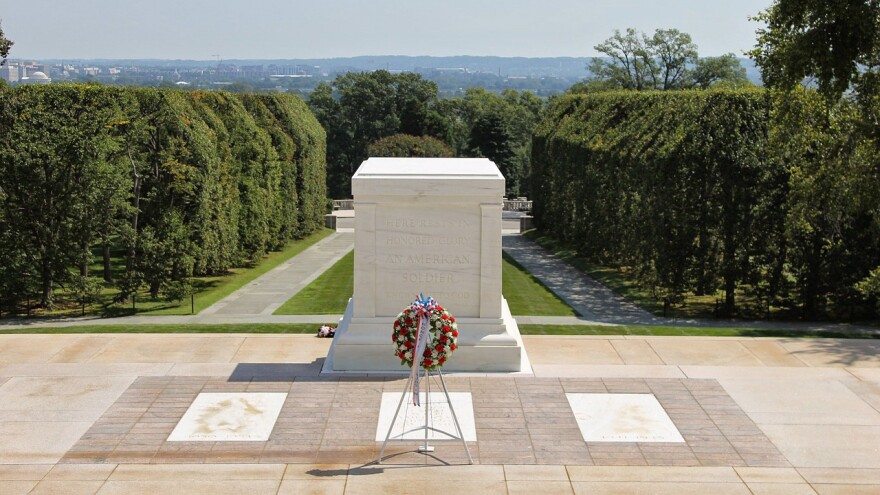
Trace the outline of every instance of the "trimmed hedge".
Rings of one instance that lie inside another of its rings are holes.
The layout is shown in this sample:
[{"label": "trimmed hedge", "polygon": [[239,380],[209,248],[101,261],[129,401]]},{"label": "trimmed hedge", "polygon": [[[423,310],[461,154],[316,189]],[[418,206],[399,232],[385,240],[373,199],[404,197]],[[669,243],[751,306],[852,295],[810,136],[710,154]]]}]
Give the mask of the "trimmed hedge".
[{"label": "trimmed hedge", "polygon": [[[93,245],[104,244],[108,251],[127,252],[125,274],[117,283],[124,297],[146,285],[154,295],[178,295],[189,276],[219,273],[281,247],[290,239],[304,237],[321,226],[325,205],[325,132],[303,102],[291,95],[235,95],[223,92],[192,92],[162,89],[63,84],[44,86],[23,86],[0,93],[0,143],[0,238],[0,259],[10,261],[0,267],[2,277],[34,277],[32,283],[0,285],[2,302],[11,306],[39,285],[44,305],[51,304],[53,286],[66,283],[76,267],[88,267]],[[41,209],[45,215],[21,216],[24,210]],[[64,209],[39,206],[59,203],[64,195]],[[32,195],[34,188],[41,190],[39,199]]]},{"label": "trimmed hedge", "polygon": [[[673,305],[682,302],[686,294],[713,294],[724,291],[724,308],[729,315],[736,310],[736,292],[748,291],[763,307],[797,305],[815,314],[817,298],[831,305],[846,299],[852,317],[854,303],[870,316],[873,301],[853,294],[853,281],[861,280],[880,263],[880,243],[865,236],[865,227],[879,224],[868,210],[835,212],[842,219],[852,218],[851,226],[842,221],[836,226],[810,225],[803,219],[826,215],[825,204],[806,204],[804,198],[791,193],[804,188],[803,171],[821,168],[822,160],[851,160],[842,142],[860,140],[858,133],[842,133],[817,116],[828,115],[814,93],[802,92],[794,96],[775,96],[760,89],[732,91],[618,92],[563,96],[552,103],[533,135],[532,182],[535,221],[540,230],[576,248],[580,255],[605,265],[629,267],[657,299]],[[853,181],[845,167],[837,167],[840,190]],[[828,272],[835,250],[841,252],[839,266],[847,275]],[[852,108],[843,103],[834,113],[851,124]],[[825,237],[797,234],[827,228]]]}]

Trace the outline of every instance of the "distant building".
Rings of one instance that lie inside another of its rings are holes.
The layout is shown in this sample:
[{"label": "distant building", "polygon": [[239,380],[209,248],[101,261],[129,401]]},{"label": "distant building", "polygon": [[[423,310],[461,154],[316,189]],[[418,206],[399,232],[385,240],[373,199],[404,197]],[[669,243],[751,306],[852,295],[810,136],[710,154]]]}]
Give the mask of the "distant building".
[{"label": "distant building", "polygon": [[21,78],[21,84],[47,84],[51,83],[51,79],[43,72],[39,71],[35,71],[28,76]]},{"label": "distant building", "polygon": [[19,81],[19,70],[18,66],[14,64],[9,63],[1,67],[0,68],[0,78],[10,83]]}]

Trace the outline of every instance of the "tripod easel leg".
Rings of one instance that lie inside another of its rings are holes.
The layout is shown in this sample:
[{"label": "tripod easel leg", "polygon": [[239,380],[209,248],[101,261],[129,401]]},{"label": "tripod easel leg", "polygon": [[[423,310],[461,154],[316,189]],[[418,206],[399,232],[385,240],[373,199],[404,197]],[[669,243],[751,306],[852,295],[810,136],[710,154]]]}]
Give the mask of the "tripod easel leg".
[{"label": "tripod easel leg", "polygon": [[440,379],[440,382],[448,404],[458,436],[461,440],[469,461],[469,464],[473,464],[473,460],[470,453],[462,430],[453,406],[441,371],[438,368],[438,375]]},{"label": "tripod easel leg", "polygon": [[393,429],[395,423],[398,417],[404,401],[412,381],[411,375],[406,382],[405,386],[396,410],[390,425],[381,449],[379,456],[377,460],[377,464],[381,464],[384,454],[386,448]]},{"label": "tripod easel leg", "polygon": [[[429,430],[435,431],[453,439],[461,440],[470,464],[474,463],[459,422],[441,371],[437,369],[436,374],[439,380],[451,414],[457,436],[431,426],[432,417],[431,404],[431,372],[425,371],[426,388],[424,404],[425,410],[425,425],[411,430],[406,430],[406,419],[402,426],[403,432],[400,436],[402,440],[406,434],[424,429],[424,444],[417,448],[417,452],[422,453],[434,452],[435,448],[429,445]],[[381,464],[383,460],[385,451],[395,424],[399,416],[405,400],[413,384],[413,379],[410,375],[406,383],[396,410],[393,417],[378,457],[375,464]]]}]

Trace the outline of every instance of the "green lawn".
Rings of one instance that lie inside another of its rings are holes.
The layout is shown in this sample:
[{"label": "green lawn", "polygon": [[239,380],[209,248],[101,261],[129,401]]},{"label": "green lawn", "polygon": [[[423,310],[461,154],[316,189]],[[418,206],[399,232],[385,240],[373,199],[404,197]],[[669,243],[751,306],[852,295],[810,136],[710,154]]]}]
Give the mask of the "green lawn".
[{"label": "green lawn", "polygon": [[[334,230],[323,228],[315,233],[303,239],[289,242],[283,250],[270,253],[254,266],[234,269],[231,274],[220,277],[212,277],[209,286],[195,295],[195,312],[198,313],[286,261],[333,233]],[[174,308],[169,308],[152,311],[151,314],[189,314],[190,306],[185,302]]]},{"label": "green lawn", "polygon": [[[601,283],[640,307],[657,316],[663,316],[663,304],[652,295],[650,291],[639,285],[636,275],[630,268],[625,266],[617,267],[605,266],[593,263],[579,256],[573,248],[535,230],[530,230],[523,234],[567,263]],[[723,298],[723,292],[703,295],[685,294],[684,304],[669,308],[666,316],[674,318],[689,318],[712,319],[717,317],[715,304]],[[738,318],[758,320],[767,318],[766,308],[760,307],[754,296],[747,291],[748,287],[742,284],[736,291]],[[793,310],[773,306],[769,318],[777,320],[795,320],[799,318]],[[869,326],[877,326],[877,321],[859,322]]]},{"label": "green lawn", "polygon": [[[841,332],[829,331],[809,332],[778,329],[691,327],[634,326],[565,325],[519,325],[522,335],[573,335],[612,336],[617,335],[743,337],[827,338],[849,338],[880,339],[880,335],[863,334],[855,332]],[[162,324],[92,325],[61,327],[25,327],[8,330],[0,330],[0,334],[69,334],[92,333],[238,333],[265,334],[314,334],[320,324],[184,324],[180,325]]]},{"label": "green lawn", "polygon": [[545,316],[580,316],[574,310],[542,284],[513,259],[504,252],[502,271],[502,293],[508,302],[512,315]]},{"label": "green lawn", "polygon": [[354,251],[347,254],[310,284],[279,307],[273,314],[280,315],[315,314],[340,314],[344,312],[348,301],[353,293],[353,269]]},{"label": "green lawn", "polygon": [[606,336],[621,335],[648,336],[699,336],[722,337],[773,337],[796,338],[843,338],[880,339],[880,334],[865,334],[857,332],[831,331],[817,331],[813,332],[781,329],[696,327],[648,326],[607,325],[518,325],[522,335],[581,335]]},{"label": "green lawn", "polygon": [[[536,230],[531,230],[524,233],[524,235],[575,268],[586,274],[626,298],[640,307],[657,315],[662,313],[663,308],[661,303],[651,296],[650,292],[638,286],[634,276],[628,273],[625,267],[617,268],[602,266],[592,263],[577,255],[576,251],[570,247],[559,243],[551,237],[543,236]],[[676,314],[673,316],[686,316],[683,314]]]},{"label": "green lawn", "polygon": [[[284,315],[295,314],[342,314],[353,291],[353,251],[343,258],[309,285],[282,305],[274,314]],[[577,316],[576,312],[546,288],[512,259],[505,254],[503,258],[502,275],[502,291],[509,304],[512,314],[517,315],[542,316]]]},{"label": "green lawn", "polygon": [[[193,278],[192,283],[195,290],[194,304],[195,314],[227,296],[238,289],[321,240],[334,232],[330,229],[322,228],[306,238],[289,242],[283,250],[269,253],[257,263],[252,263],[247,266],[233,269],[223,275]],[[172,302],[161,300],[152,300],[146,290],[139,293],[133,308],[131,302],[122,304],[114,303],[113,299],[119,292],[113,288],[106,288],[102,292],[98,303],[86,308],[85,314],[111,317],[138,314],[161,315],[183,315],[191,313],[191,301],[188,297],[184,301]],[[79,316],[81,312],[80,307],[75,305],[62,305],[52,311],[40,312],[36,316]],[[114,275],[120,277],[123,264],[121,258],[114,263],[115,271]],[[101,265],[96,263],[91,266],[91,274],[100,275]],[[63,300],[65,296],[62,290],[57,297]]]},{"label": "green lawn", "polygon": [[0,330],[0,334],[69,334],[92,333],[240,333],[273,334],[285,333],[302,334],[316,333],[320,324],[192,324],[184,325],[162,324],[128,324],[126,325],[90,325],[59,327],[26,327],[10,330]]}]

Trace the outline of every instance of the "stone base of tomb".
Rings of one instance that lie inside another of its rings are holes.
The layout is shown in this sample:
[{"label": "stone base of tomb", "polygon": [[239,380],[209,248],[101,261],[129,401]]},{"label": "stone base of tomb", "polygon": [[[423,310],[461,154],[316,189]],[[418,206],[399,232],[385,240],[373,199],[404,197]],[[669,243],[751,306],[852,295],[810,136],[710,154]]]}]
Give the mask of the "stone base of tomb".
[{"label": "stone base of tomb", "polygon": [[[459,330],[458,347],[443,367],[443,372],[499,372],[533,374],[515,319],[511,315],[507,302],[502,300],[502,317],[498,319],[480,318],[456,318]],[[405,373],[410,370],[394,355],[391,339],[394,317],[372,318],[353,318],[353,301],[350,299],[345,313],[340,322],[321,373]]]}]

